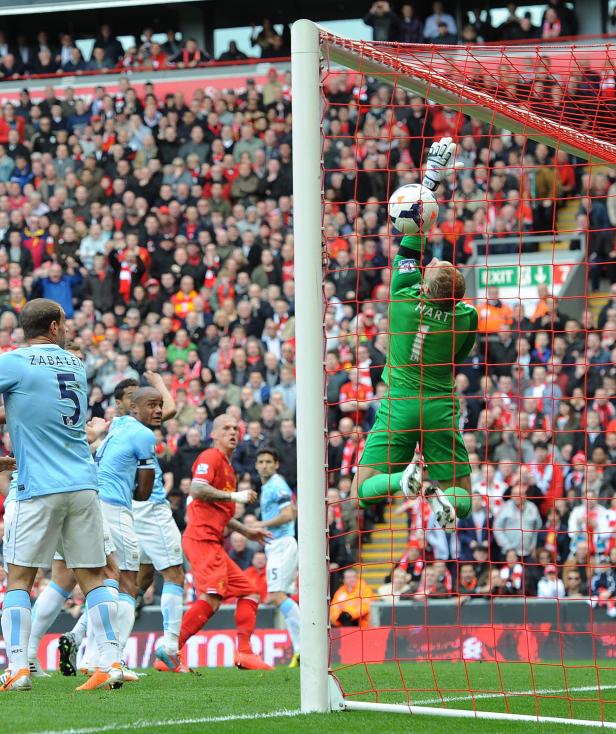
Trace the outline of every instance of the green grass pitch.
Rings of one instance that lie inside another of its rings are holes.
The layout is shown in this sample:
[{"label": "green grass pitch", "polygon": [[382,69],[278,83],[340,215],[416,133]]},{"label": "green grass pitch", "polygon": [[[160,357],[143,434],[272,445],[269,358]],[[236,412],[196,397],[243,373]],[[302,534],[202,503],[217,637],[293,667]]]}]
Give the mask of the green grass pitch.
[{"label": "green grass pitch", "polygon": [[[249,672],[222,668],[201,670],[201,677],[164,674],[152,670],[136,684],[126,684],[121,690],[77,694],[74,689],[84,678],[64,678],[56,673],[49,679],[35,680],[32,692],[0,694],[0,731],[15,734],[94,734],[98,732],[157,732],[161,734],[195,734],[206,731],[260,734],[319,733],[334,731],[344,734],[372,731],[398,733],[402,730],[441,733],[447,726],[458,734],[484,732],[528,732],[534,725],[522,722],[485,721],[363,712],[346,712],[321,715],[303,715],[299,713],[299,671],[280,668],[273,672]],[[474,708],[467,689],[476,689],[475,707],[480,710],[567,717],[572,715],[579,719],[616,721],[616,668],[597,669],[591,664],[566,667],[559,665],[533,665],[521,664],[464,663],[406,663],[359,666],[336,671],[346,690],[365,691],[357,700],[375,700],[369,689],[379,688],[381,702],[402,703],[406,701],[406,690],[413,703],[441,706],[441,695],[449,708]],[[576,731],[581,729],[542,724],[543,731]],[[533,689],[539,694],[536,698],[528,693]],[[598,681],[603,689],[598,694]]]}]

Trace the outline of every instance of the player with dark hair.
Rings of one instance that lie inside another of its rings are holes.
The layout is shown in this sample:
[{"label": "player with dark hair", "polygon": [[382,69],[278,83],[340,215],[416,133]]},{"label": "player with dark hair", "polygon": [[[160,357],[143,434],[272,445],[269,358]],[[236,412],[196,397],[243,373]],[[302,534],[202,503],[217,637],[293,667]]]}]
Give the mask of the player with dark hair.
[{"label": "player with dark hair", "polygon": [[[152,372],[147,372],[143,375],[152,387],[139,389],[139,382],[133,378],[128,378],[118,383],[114,389],[114,396],[119,417],[113,420],[109,428],[109,434],[120,424],[123,417],[130,416],[135,406],[133,397],[141,390],[152,390],[162,400],[163,420],[175,416],[175,402],[165,386],[161,376]],[[108,575],[112,577],[105,582],[117,598],[120,617],[126,620],[130,614],[129,606],[134,610],[141,591],[140,582],[143,577],[143,569],[146,568],[146,589],[151,583],[154,568],[150,565],[142,565],[146,559],[139,541],[139,567],[136,580],[137,589],[131,588],[131,593],[120,593],[118,580],[120,576],[120,570],[117,566],[116,559],[109,553],[117,551],[105,522],[106,539],[108,543]],[[77,670],[76,658],[79,647],[86,633],[88,622],[86,615],[82,615],[77,621],[71,631],[60,636],[58,645],[60,657],[60,670],[63,675],[75,675]],[[72,588],[70,572],[61,574],[63,561],[54,561],[54,567],[60,581],[54,590],[59,594],[69,595]],[[166,532],[159,538],[167,543],[166,547],[161,544],[160,553],[168,553],[170,548],[177,549],[179,539],[172,533],[178,529],[174,522],[172,528],[167,521],[165,525]],[[154,455],[155,480],[151,495],[157,503],[166,501],[162,485],[162,473]],[[132,504],[133,518],[133,527],[138,540],[141,526],[139,520],[139,508],[146,503],[137,501]],[[93,661],[96,652],[89,639],[84,659],[87,663],[83,669],[88,669]],[[134,672],[123,666],[124,681],[136,681],[138,678]],[[179,550],[173,550],[173,558],[177,558]],[[122,622],[120,626],[125,634],[126,624]],[[171,627],[179,626],[179,622],[173,621]],[[100,444],[94,441],[92,446],[99,448]],[[51,617],[45,629],[54,621]],[[143,419],[137,414],[136,418],[143,423]],[[36,662],[32,659],[32,667],[36,668]],[[172,616],[177,619],[177,611],[174,611]],[[37,650],[32,644],[31,653]],[[176,610],[177,604],[171,603]],[[138,511],[135,516],[135,505]],[[143,424],[149,428],[149,424]]]},{"label": "player with dark hair", "polygon": [[298,548],[295,536],[295,524],[296,512],[291,489],[285,480],[278,472],[280,465],[279,455],[274,448],[264,447],[257,451],[255,465],[256,470],[262,483],[260,494],[260,505],[261,511],[260,526],[270,531],[273,537],[265,546],[268,601],[276,605],[284,617],[293,647],[293,657],[289,667],[298,667],[300,660],[300,617],[298,603],[290,596],[295,592],[298,567]]},{"label": "player with dark hair", "polygon": [[[160,670],[179,673],[189,672],[188,667],[184,666],[179,656],[178,642],[183,613],[184,577],[181,534],[174,519],[163,482],[163,474],[154,452],[154,485],[148,498],[134,496],[132,504],[133,523],[138,542],[140,570],[144,568],[156,568],[164,579],[160,604],[163,621],[163,642],[156,650],[155,667]],[[139,388],[132,394],[131,413],[134,418],[148,428],[158,428],[162,422],[164,399],[159,391],[151,387]],[[162,417],[158,418],[158,407]]]}]

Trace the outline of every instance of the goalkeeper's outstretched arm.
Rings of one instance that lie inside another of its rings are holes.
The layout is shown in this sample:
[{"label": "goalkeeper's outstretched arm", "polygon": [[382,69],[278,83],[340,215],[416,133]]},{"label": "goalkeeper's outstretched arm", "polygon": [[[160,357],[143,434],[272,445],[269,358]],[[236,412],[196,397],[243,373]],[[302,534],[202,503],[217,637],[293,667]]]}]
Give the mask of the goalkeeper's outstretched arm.
[{"label": "goalkeeper's outstretched arm", "polygon": [[394,259],[392,275],[390,287],[390,294],[393,299],[399,299],[410,295],[404,292],[422,282],[421,263],[425,238],[419,235],[408,235],[402,238],[399,249]]},{"label": "goalkeeper's outstretched arm", "polygon": [[432,144],[428,153],[422,185],[430,190],[434,195],[440,183],[441,183],[446,176],[448,171],[451,171],[455,167],[454,163],[454,159],[456,151],[456,144],[451,137],[445,137]]},{"label": "goalkeeper's outstretched arm", "polygon": [[[408,235],[402,238],[399,250],[394,261],[390,293],[392,297],[402,296],[405,289],[412,287],[422,282],[422,260],[425,243],[425,237],[420,235]],[[447,174],[454,166],[454,160],[456,149],[456,144],[449,136],[432,144],[428,153],[422,185],[434,193]],[[436,265],[439,261],[433,260],[431,265]]]}]

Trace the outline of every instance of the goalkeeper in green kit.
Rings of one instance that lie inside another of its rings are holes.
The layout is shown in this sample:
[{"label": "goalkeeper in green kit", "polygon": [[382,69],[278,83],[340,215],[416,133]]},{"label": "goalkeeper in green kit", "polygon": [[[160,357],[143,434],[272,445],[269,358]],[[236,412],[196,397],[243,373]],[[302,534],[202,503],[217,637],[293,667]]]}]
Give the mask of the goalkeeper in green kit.
[{"label": "goalkeeper in green kit", "polygon": [[[475,308],[461,301],[465,293],[464,277],[451,263],[434,259],[422,270],[422,257],[425,238],[419,234],[403,237],[393,263],[390,291],[388,356],[383,378],[389,389],[381,401],[374,425],[369,433],[353,484],[353,493],[364,507],[401,491],[409,499],[422,493],[424,470],[432,483],[424,495],[441,527],[452,527],[457,512],[463,518],[470,509],[470,469],[467,452],[458,425],[458,404],[454,391],[454,366],[465,359],[474,345],[478,320]],[[452,164],[456,146],[449,137],[431,145],[423,185],[434,192]]]}]

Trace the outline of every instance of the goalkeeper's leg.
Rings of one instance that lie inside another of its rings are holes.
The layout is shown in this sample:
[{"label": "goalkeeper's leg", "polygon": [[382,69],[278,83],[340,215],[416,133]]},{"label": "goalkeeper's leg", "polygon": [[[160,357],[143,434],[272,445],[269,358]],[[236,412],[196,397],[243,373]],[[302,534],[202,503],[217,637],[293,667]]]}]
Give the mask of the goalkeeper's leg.
[{"label": "goalkeeper's leg", "polygon": [[368,466],[360,466],[353,480],[351,492],[352,497],[357,497],[361,508],[365,508],[372,504],[376,504],[402,491],[401,483],[403,472],[399,472],[392,474],[386,474]]},{"label": "goalkeeper's leg", "polygon": [[389,399],[384,397],[381,401],[374,425],[368,436],[359,464],[358,470],[353,482],[352,495],[359,498],[361,508],[378,503],[401,492],[407,497],[415,497],[421,492],[422,468],[421,458],[415,452],[420,436],[417,400]]},{"label": "goalkeeper's leg", "polygon": [[364,508],[402,492],[406,498],[414,498],[420,494],[423,480],[423,464],[420,457],[417,453],[411,462],[402,472],[388,473],[382,473],[370,466],[360,466],[353,482],[352,496],[357,496],[360,501],[360,507]]},{"label": "goalkeeper's leg", "polygon": [[[429,401],[423,406],[422,417],[425,430],[422,444],[423,454],[432,485],[424,494],[440,527],[449,528],[454,526],[456,517],[464,517],[470,509],[471,473],[468,454],[461,434],[457,427],[457,415],[458,411],[457,400],[449,398],[436,398]],[[466,491],[461,493],[456,491],[456,487]]]},{"label": "goalkeeper's leg", "polygon": [[[456,499],[457,511],[450,499],[454,487],[466,490],[470,498],[471,490],[471,486],[470,475],[453,480],[435,482],[424,494],[439,525],[444,528],[453,528],[457,516],[461,518],[466,514],[460,514],[460,505]],[[467,505],[470,507],[470,499]],[[453,493],[459,495],[460,493]]]}]

